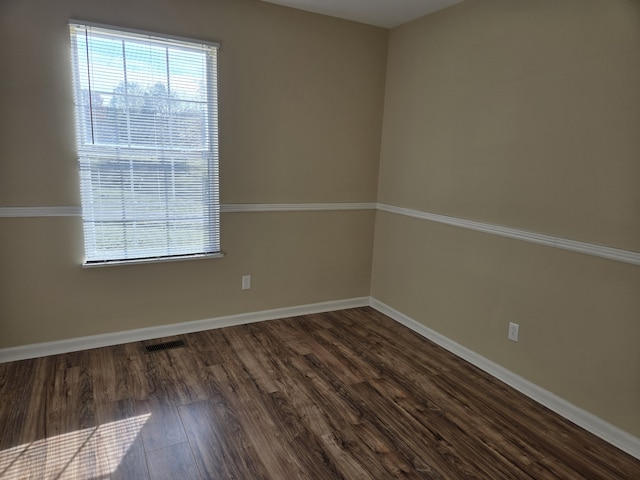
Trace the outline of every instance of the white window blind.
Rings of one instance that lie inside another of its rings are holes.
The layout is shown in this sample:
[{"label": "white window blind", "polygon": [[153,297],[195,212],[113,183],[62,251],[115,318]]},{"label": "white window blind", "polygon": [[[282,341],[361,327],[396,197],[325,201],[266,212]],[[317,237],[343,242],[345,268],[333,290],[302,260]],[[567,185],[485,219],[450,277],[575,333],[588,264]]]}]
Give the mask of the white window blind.
[{"label": "white window blind", "polygon": [[111,28],[71,22],[70,27],[74,85],[77,149],[79,161],[86,264],[160,259],[216,254],[220,252],[218,169],[217,76],[217,45],[149,34],[115,30]]}]

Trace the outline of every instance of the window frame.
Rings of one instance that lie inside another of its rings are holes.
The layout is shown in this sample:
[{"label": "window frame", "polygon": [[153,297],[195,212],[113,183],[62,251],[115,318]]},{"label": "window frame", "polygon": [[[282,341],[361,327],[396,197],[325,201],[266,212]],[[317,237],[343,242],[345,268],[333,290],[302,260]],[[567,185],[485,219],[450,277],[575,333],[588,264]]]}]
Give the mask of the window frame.
[{"label": "window frame", "polygon": [[[169,253],[173,245],[168,238],[164,254],[147,256],[128,256],[126,239],[122,240],[123,258],[98,258],[87,253],[91,248],[88,242],[95,246],[88,223],[95,224],[95,219],[88,221],[86,211],[89,207],[81,191],[85,259],[82,266],[86,267],[163,262],[222,257],[220,224],[221,216],[219,170],[218,54],[220,43],[102,24],[71,19],[68,23],[71,44],[70,48],[72,67],[76,141],[76,153],[78,157],[81,187],[83,186],[82,160],[91,155],[86,152],[95,151],[103,155],[117,149],[120,162],[120,152],[131,150],[130,154],[121,158],[134,162],[139,154],[145,150],[143,145],[131,146],[131,131],[127,131],[128,145],[120,144],[97,143],[93,133],[87,143],[87,126],[93,127],[93,118],[89,124],[81,118],[85,115],[81,101],[83,92],[80,80],[80,61],[75,29],[98,29],[97,35],[122,40],[124,46],[126,41],[137,42],[150,45],[165,45],[169,56],[169,48],[179,48],[181,44],[189,50],[201,49],[205,57],[206,106],[204,135],[207,148],[190,150],[185,147],[149,148],[155,152],[193,152],[202,154],[205,158],[205,172],[201,177],[206,195],[199,204],[203,211],[202,217],[207,228],[201,229],[205,239],[199,244],[203,251],[194,249],[190,252],[174,254]],[[165,215],[164,229],[169,238],[169,207],[155,212]],[[92,90],[90,84],[88,88],[90,116],[94,113],[90,96],[99,89]],[[160,169],[164,163],[159,159],[148,163]],[[127,216],[123,214],[121,222],[123,229],[127,227]],[[87,76],[94,65],[86,59]],[[143,132],[154,132],[153,126]],[[136,167],[130,166],[132,176]],[[170,178],[175,181],[176,176],[172,173]],[[166,119],[176,119],[173,114]],[[123,183],[120,188],[125,188]]]}]

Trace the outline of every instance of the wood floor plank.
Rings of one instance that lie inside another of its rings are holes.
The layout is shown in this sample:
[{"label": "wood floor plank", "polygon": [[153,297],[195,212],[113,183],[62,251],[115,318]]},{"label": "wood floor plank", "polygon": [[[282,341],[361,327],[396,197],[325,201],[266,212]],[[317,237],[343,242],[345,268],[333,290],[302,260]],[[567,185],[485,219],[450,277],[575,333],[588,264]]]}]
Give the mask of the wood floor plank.
[{"label": "wood floor plank", "polygon": [[292,365],[291,358],[284,358],[278,361],[279,368],[288,373],[281,376],[282,380],[280,391],[287,399],[297,411],[300,418],[311,431],[320,436],[342,428],[344,424],[341,415],[337,415],[319,400],[319,393],[309,383],[304,375]]},{"label": "wood floor plank", "polygon": [[143,402],[144,408],[150,414],[141,432],[142,439],[145,451],[147,452],[186,442],[187,440],[186,434],[176,406],[164,398],[150,397]]},{"label": "wood floor plank", "polygon": [[93,449],[93,453],[96,458],[97,470],[97,476],[108,473],[108,478],[113,480],[122,479],[148,479],[149,475],[141,432],[150,415],[146,410],[145,405],[134,399],[123,399],[112,402],[95,404],[98,424],[88,443],[87,448]]},{"label": "wood floor plank", "polygon": [[[574,475],[578,476],[581,470],[589,471],[596,478],[607,477],[616,478],[619,474],[606,465],[592,460],[582,448],[578,454],[577,449],[565,450],[564,446],[571,444],[573,439],[582,437],[584,433],[574,425],[560,419],[548,410],[519,393],[503,385],[488,378],[482,378],[482,382],[474,382],[468,377],[466,382],[452,384],[450,378],[442,376],[436,380],[442,385],[447,384],[459,399],[465,399],[467,405],[471,405],[476,415],[484,417],[494,431],[500,431],[508,442],[511,438],[526,438],[526,443],[532,447],[528,451],[536,450],[538,459],[556,455],[561,452],[565,465],[573,465]],[[588,446],[595,437],[587,434],[583,446]],[[514,404],[520,405],[521,410],[515,411],[510,407]],[[526,437],[521,436],[523,431],[528,431]],[[580,460],[575,461],[574,452]]]},{"label": "wood floor plank", "polygon": [[173,480],[177,479],[184,480],[200,480],[201,478],[199,471],[195,464],[190,446],[187,442],[178,444],[147,452],[147,462],[151,480]]},{"label": "wood floor plank", "polygon": [[[370,307],[257,323],[16,362],[0,364],[0,476],[3,480],[44,479],[116,479],[175,478],[283,480],[368,479],[439,479],[640,480],[640,461],[601,440]],[[145,346],[169,340],[184,340],[183,347],[147,353]]]},{"label": "wood floor plank", "polygon": [[364,480],[374,480],[381,477],[375,477],[365,469],[361,463],[354,458],[350,451],[353,449],[337,431],[333,433],[324,435],[321,437],[326,449],[334,464],[338,467],[341,474],[345,479]]},{"label": "wood floor plank", "polygon": [[224,334],[225,331],[231,330],[231,327],[226,329],[219,329],[188,334],[184,336],[187,342],[191,347],[191,351],[198,362],[205,366],[220,364],[235,360],[235,353]]},{"label": "wood floor plank", "polygon": [[455,423],[439,409],[426,408],[409,392],[404,390],[389,379],[374,379],[367,383],[381,396],[393,403],[400,411],[405,412],[412,422],[418,422],[423,426],[415,429],[432,432],[436,441],[446,444],[447,448],[456,452],[456,456],[463,458],[468,465],[480,465],[484,462],[490,463],[492,468],[482,471],[487,478],[527,478],[526,469],[522,469],[517,463],[504,456],[502,451],[497,444],[479,442],[472,424],[462,425]]},{"label": "wood floor plank", "polygon": [[287,318],[277,321],[267,322],[265,330],[278,339],[280,344],[284,345],[291,350],[293,355],[305,355],[311,353],[315,344],[311,340],[307,335],[301,335],[299,331],[296,327],[296,320]]},{"label": "wood floor plank", "polygon": [[253,340],[248,329],[242,327],[238,327],[228,331],[225,334],[237,357],[242,363],[246,371],[262,392],[268,393],[272,393],[279,390],[277,372],[272,361],[271,356],[261,347],[260,343]]},{"label": "wood floor plank", "polygon": [[[0,419],[0,478],[11,480],[20,480],[24,478],[43,479],[51,462],[51,452],[46,442],[39,441],[47,436],[46,419],[46,394],[49,383],[45,380],[54,377],[55,361],[50,356],[21,362],[15,362],[11,369],[13,387],[5,391],[3,415]],[[27,381],[34,378],[40,381]]]},{"label": "wood floor plank", "polygon": [[[378,353],[375,363],[385,365],[391,363],[397,369],[404,372],[408,368],[434,375],[447,373],[461,365],[463,361],[449,354],[431,342],[425,339],[419,344],[414,344],[416,334],[402,325],[397,325],[397,334],[404,337],[396,338],[393,330],[379,324],[379,320],[373,321],[366,321],[366,316],[362,315],[359,322],[343,330],[336,326],[333,330],[358,353]],[[405,343],[405,339],[410,339],[412,343]]]},{"label": "wood floor plank", "polygon": [[[205,370],[194,357],[188,348],[180,348],[173,350],[169,350],[165,353],[168,360],[168,366],[169,384],[181,387],[172,389],[174,399],[176,404],[184,404],[207,399],[206,391],[203,386],[202,374]],[[147,356],[150,359],[156,355],[151,354]]]},{"label": "wood floor plank", "polygon": [[183,357],[189,355],[185,349],[181,348],[176,350],[160,351],[146,355],[146,363],[149,375],[152,380],[153,389],[156,396],[167,398],[173,403],[177,405],[194,402],[206,399],[206,395],[200,384],[198,384],[196,372],[186,365],[187,362],[183,361]]},{"label": "wood floor plank", "polygon": [[382,435],[369,424],[357,424],[332,433],[333,439],[341,448],[347,450],[354,458],[359,460],[361,467],[365,470],[375,479],[391,478],[396,479],[416,479],[425,478],[415,470],[399,451],[393,450],[393,446],[381,439]]},{"label": "wood floor plank", "polygon": [[397,451],[383,454],[376,457],[383,467],[389,472],[388,476],[379,478],[399,479],[416,480],[432,479],[433,477],[427,473],[424,473],[416,471],[406,457],[404,453]]},{"label": "wood floor plank", "polygon": [[[45,359],[34,359],[10,363],[7,369],[7,379],[0,409],[1,416],[0,433],[0,449],[5,450],[35,441],[46,434],[44,420],[34,422],[34,419],[40,420],[43,410],[43,401],[46,384],[43,380],[51,376],[46,368],[50,362]],[[24,380],[38,378],[39,382]]]},{"label": "wood floor plank", "polygon": [[293,333],[291,337],[282,336],[277,327],[279,325],[283,325],[278,321],[269,321],[262,324],[252,324],[247,326],[253,339],[261,345],[261,348],[270,353],[271,356],[279,359],[309,353],[308,347],[301,347]]},{"label": "wood floor plank", "polygon": [[309,474],[300,464],[300,459],[287,450],[285,432],[278,428],[277,421],[270,413],[262,400],[260,392],[249,376],[236,364],[228,364],[209,367],[216,375],[218,384],[230,405],[237,411],[244,412],[239,418],[239,422],[254,446],[255,451],[268,472],[271,478],[288,478],[311,479]]},{"label": "wood floor plank", "polygon": [[343,337],[328,329],[314,331],[313,337],[316,341],[340,360],[359,380],[357,383],[374,378],[380,377],[381,371],[377,366],[362,359],[358,351],[352,349],[343,341]]},{"label": "wood floor plank", "polygon": [[117,400],[117,385],[118,381],[115,371],[116,351],[107,347],[103,348],[98,348],[90,350],[90,363],[95,366],[95,371],[93,375],[93,381],[94,397],[105,403],[109,403]]},{"label": "wood floor plank", "polygon": [[[470,469],[463,456],[452,454],[453,450],[450,444],[436,432],[420,428],[417,421],[411,418],[389,400],[381,396],[367,383],[355,386],[356,395],[369,411],[368,416],[370,422],[375,422],[379,430],[395,445],[395,449],[405,452],[414,469],[433,478],[496,478],[494,477],[484,477],[479,471],[474,474],[473,469]],[[387,414],[383,419],[375,419],[373,412],[386,410]],[[421,432],[417,436],[416,432]],[[511,478],[507,476],[502,478]]]},{"label": "wood floor plank", "polygon": [[288,451],[295,455],[297,462],[310,478],[316,479],[335,478],[350,478],[347,472],[339,465],[320,435],[310,428],[304,417],[300,415],[298,410],[290,403],[288,398],[280,392],[275,392],[264,399],[265,406],[275,420],[279,429],[283,434],[282,439],[286,443]]},{"label": "wood floor plank", "polygon": [[313,336],[313,329],[309,329],[305,322],[300,322],[293,328],[300,337],[306,337],[308,344],[312,346],[313,355],[318,358],[321,362],[329,367],[335,376],[339,378],[344,384],[353,384],[362,382],[364,379],[350,362],[344,357],[333,352],[331,348],[327,348]]},{"label": "wood floor plank", "polygon": [[269,478],[261,461],[254,452],[253,446],[242,429],[235,414],[221,398],[221,394],[216,394],[217,400],[213,401],[204,401],[178,407],[186,431],[196,463],[201,473],[204,478],[227,479],[253,478],[258,479],[265,479]]},{"label": "wood floor plank", "polygon": [[344,424],[356,424],[362,420],[362,412],[359,405],[354,401],[347,388],[321,361],[311,354],[300,357],[292,357],[289,361],[289,365],[297,371],[297,375],[304,377],[306,381],[305,387],[311,396],[315,396],[319,405],[328,412],[331,417]]}]

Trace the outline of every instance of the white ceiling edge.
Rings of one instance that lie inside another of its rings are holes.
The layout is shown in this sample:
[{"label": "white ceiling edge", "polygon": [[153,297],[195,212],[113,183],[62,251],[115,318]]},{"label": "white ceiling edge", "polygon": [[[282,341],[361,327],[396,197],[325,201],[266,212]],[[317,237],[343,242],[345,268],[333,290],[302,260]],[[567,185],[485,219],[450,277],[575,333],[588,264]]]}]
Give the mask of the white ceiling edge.
[{"label": "white ceiling edge", "polygon": [[464,0],[261,0],[263,1],[293,8],[340,18],[386,28],[393,28],[426,15],[459,3]]}]

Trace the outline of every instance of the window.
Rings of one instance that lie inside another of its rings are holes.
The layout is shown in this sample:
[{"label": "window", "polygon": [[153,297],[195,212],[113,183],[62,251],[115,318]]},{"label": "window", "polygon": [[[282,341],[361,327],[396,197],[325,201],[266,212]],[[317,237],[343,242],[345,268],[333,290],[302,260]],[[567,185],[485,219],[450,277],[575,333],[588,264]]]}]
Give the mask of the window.
[{"label": "window", "polygon": [[70,22],[74,87],[77,148],[79,165],[86,265],[130,261],[139,261],[220,255],[219,218],[217,108],[217,45],[144,33],[133,33],[106,27]]}]

